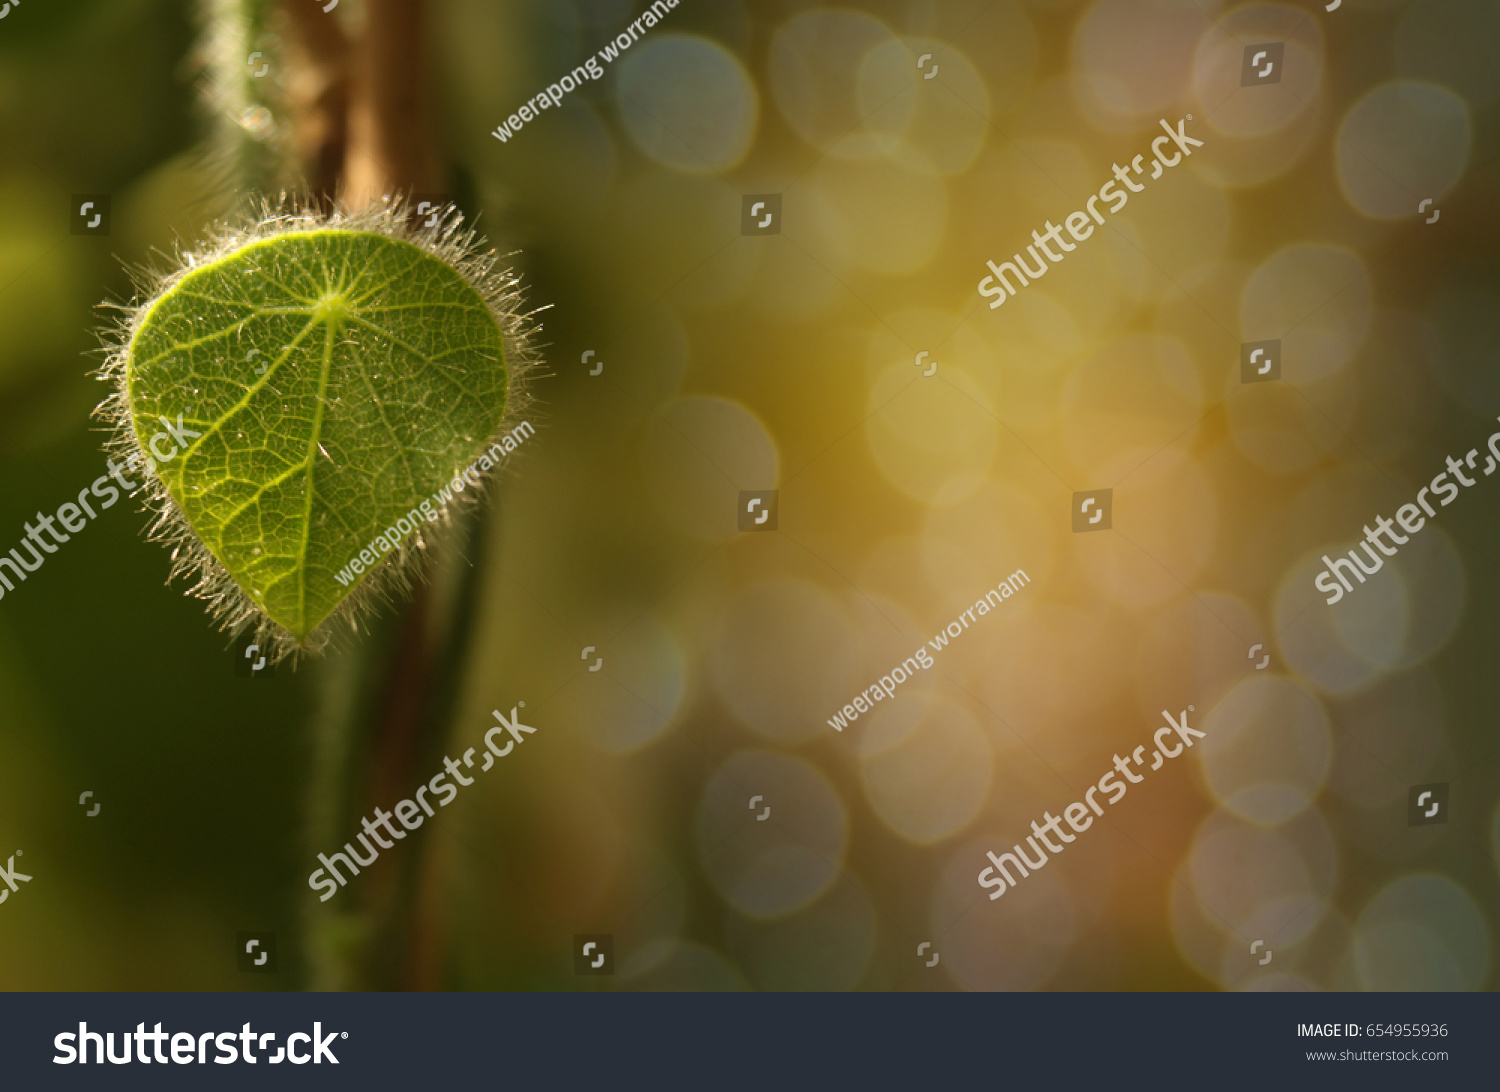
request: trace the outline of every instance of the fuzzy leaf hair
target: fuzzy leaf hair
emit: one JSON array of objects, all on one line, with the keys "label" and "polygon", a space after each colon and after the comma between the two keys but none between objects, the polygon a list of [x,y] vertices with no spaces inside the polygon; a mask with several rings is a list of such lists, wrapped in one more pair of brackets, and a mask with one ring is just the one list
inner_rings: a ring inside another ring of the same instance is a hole
[{"label": "fuzzy leaf hair", "polygon": [[[126,464],[122,474],[144,482],[137,490],[152,518],[146,537],[170,546],[172,565],[167,583],[180,575],[195,580],[187,593],[208,603],[210,616],[234,639],[249,631],[271,661],[325,652],[338,633],[358,634],[361,623],[386,601],[405,597],[424,574],[427,555],[452,538],[454,519],[446,506],[435,523],[424,522],[363,574],[352,591],[301,641],[264,612],[192,529],[188,519],[156,472],[156,461],[137,436],[127,383],[127,367],[135,338],[151,308],[191,272],[232,255],[245,246],[292,233],[335,230],[373,233],[412,244],[448,265],[477,291],[502,332],[507,388],[505,417],[484,444],[484,451],[514,429],[534,404],[527,387],[539,364],[537,314],[546,308],[526,311],[518,275],[499,266],[499,258],[451,206],[441,213],[435,226],[425,226],[430,217],[414,217],[407,198],[399,196],[358,212],[323,214],[310,201],[281,195],[279,201],[263,201],[254,220],[215,223],[203,244],[148,267],[130,269],[136,292],[130,304],[105,303],[117,316],[101,333],[105,363],[94,374],[114,387],[93,413],[110,428],[105,451]],[[454,496],[451,504],[480,505],[487,489],[469,487]],[[453,466],[455,478],[467,467]],[[486,480],[501,470],[487,471]]]}]

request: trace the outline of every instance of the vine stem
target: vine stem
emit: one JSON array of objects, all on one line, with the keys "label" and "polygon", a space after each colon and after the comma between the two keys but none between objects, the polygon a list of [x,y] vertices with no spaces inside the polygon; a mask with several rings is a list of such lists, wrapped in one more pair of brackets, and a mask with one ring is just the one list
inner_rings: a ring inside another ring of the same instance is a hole
[{"label": "vine stem", "polygon": [[332,195],[337,193],[344,168],[348,130],[350,46],[337,18],[321,10],[322,5],[310,0],[281,0],[281,9],[289,29],[286,100],[292,119],[294,146],[312,194],[322,198],[326,211],[331,211]]},{"label": "vine stem", "polygon": [[[335,851],[359,832],[359,818],[408,797],[441,763],[481,598],[486,520],[479,509],[466,509],[455,515],[455,534],[428,566],[430,578],[419,586],[408,608],[388,625],[366,635],[356,647],[321,666],[319,698],[312,725],[313,750],[306,815],[310,857]],[[304,923],[310,989],[433,989],[441,984],[440,908],[420,891],[435,878],[426,867],[427,828],[425,824],[332,897],[339,901],[313,905]]]},{"label": "vine stem", "polygon": [[349,101],[348,142],[342,196],[345,204],[357,208],[378,200],[395,188],[407,193],[440,190],[441,173],[434,153],[431,132],[426,57],[427,5],[424,0],[366,0],[366,33],[354,55]]},{"label": "vine stem", "polygon": [[[359,818],[407,796],[444,736],[472,622],[471,602],[478,578],[476,568],[446,561],[428,564],[432,581],[421,581],[390,635],[375,626],[351,652],[331,658],[322,670],[319,702],[314,716],[312,769],[306,815],[311,854],[332,852],[355,833]],[[325,207],[361,208],[396,193],[439,192],[444,188],[430,127],[425,0],[365,0],[363,24],[351,40],[334,14],[307,0],[281,0],[297,61],[291,96],[297,147],[310,187]],[[311,989],[432,988],[440,959],[417,894],[425,840],[420,829],[387,854],[399,854],[398,862],[375,862],[355,890],[339,889],[340,909],[318,904],[306,914],[305,937]],[[456,543],[477,542],[479,522],[460,512]]]}]

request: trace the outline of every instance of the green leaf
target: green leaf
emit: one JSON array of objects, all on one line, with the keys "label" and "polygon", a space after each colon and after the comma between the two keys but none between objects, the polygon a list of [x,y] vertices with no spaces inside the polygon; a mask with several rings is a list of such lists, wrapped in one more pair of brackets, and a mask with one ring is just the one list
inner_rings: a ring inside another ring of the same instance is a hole
[{"label": "green leaf", "polygon": [[[124,352],[125,407],[136,443],[159,462],[156,473],[195,535],[262,613],[301,643],[372,575],[369,568],[345,585],[334,577],[384,532],[476,460],[505,416],[509,378],[502,321],[475,285],[444,257],[405,240],[369,231],[323,229],[286,232],[242,245],[178,278],[142,315]],[[177,442],[161,419],[175,427],[182,416]]]}]

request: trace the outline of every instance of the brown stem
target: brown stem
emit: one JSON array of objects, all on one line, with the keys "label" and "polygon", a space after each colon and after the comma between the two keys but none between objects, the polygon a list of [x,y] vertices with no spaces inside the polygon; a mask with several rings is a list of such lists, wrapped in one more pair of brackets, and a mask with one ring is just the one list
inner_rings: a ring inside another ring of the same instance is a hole
[{"label": "brown stem", "polygon": [[[424,0],[365,0],[363,29],[351,44],[336,17],[309,0],[282,0],[301,63],[293,66],[300,76],[288,93],[293,105],[298,147],[314,196],[327,207],[362,208],[388,194],[437,193],[444,188],[429,124]],[[368,739],[329,754],[342,760],[346,799],[364,815],[408,796],[418,770],[428,760],[447,717],[441,690],[446,672],[438,662],[462,636],[454,633],[455,612],[434,601],[432,585],[421,580],[399,623],[399,633],[384,674],[373,681]],[[424,926],[433,916],[419,901],[422,838],[412,836],[393,860],[379,862],[371,868],[357,902],[363,918],[361,953],[344,959],[322,944],[322,983],[369,988],[436,987],[437,941]],[[349,784],[355,750],[369,747],[368,777],[363,785]],[[350,690],[337,699],[357,704],[358,696]]]},{"label": "brown stem", "polygon": [[[359,209],[395,193],[440,191],[440,172],[431,137],[425,26],[427,10],[426,0],[366,0],[364,31],[354,47],[351,66],[346,155],[339,203],[348,210]],[[446,611],[435,608],[429,583],[421,582],[405,615],[380,715],[381,722],[372,760],[370,791],[373,802],[399,800],[409,792],[418,762],[427,758],[433,733],[441,729],[433,707],[434,631],[444,629]],[[377,989],[410,985],[411,950],[423,948],[421,923],[415,907],[420,876],[422,841],[414,838],[406,856],[380,878],[382,887],[366,893],[382,951]]]},{"label": "brown stem", "polygon": [[288,28],[289,57],[286,99],[291,116],[296,154],[303,165],[311,195],[330,212],[344,172],[348,127],[350,47],[337,18],[309,0],[282,0],[281,8]]},{"label": "brown stem", "polygon": [[366,0],[366,27],[354,51],[348,115],[348,140],[341,199],[348,209],[362,208],[388,194],[441,191],[441,175],[431,135],[427,73],[426,0]]}]

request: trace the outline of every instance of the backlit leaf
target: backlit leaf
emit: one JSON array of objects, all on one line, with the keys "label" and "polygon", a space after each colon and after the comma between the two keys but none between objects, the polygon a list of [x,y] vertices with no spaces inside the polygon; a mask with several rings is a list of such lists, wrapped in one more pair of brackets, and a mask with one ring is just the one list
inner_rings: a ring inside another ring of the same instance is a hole
[{"label": "backlit leaf", "polygon": [[439,245],[426,246],[379,231],[324,227],[280,232],[244,242],[191,267],[137,315],[123,352],[123,410],[136,446],[157,462],[154,472],[192,534],[177,539],[204,548],[258,611],[300,645],[373,575],[350,573],[349,562],[478,458],[506,417],[512,370],[507,363],[507,314]]}]

